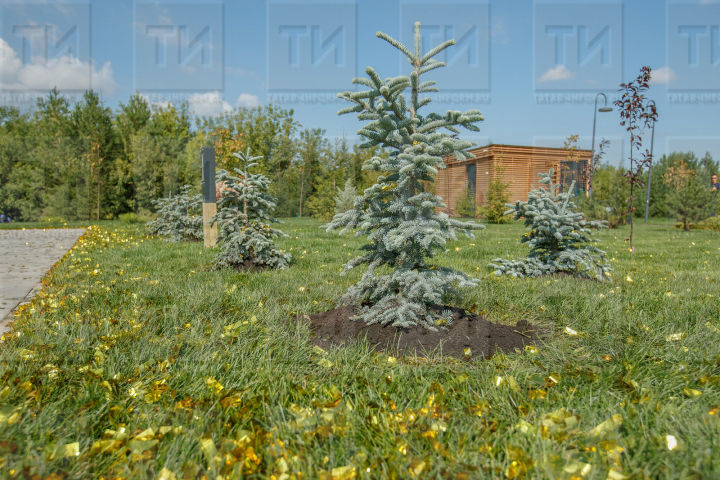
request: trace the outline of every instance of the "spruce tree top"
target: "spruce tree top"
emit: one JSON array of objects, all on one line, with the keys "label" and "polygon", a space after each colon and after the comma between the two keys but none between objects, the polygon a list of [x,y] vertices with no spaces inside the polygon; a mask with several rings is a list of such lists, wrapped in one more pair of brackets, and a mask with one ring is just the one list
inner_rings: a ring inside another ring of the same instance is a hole
[{"label": "spruce tree top", "polygon": [[[442,304],[454,290],[451,284],[474,285],[472,281],[459,272],[430,265],[426,260],[445,248],[446,240],[456,238],[456,229],[472,236],[470,230],[480,225],[457,221],[436,210],[445,207],[440,197],[424,190],[423,182],[432,182],[439,169],[444,167],[444,156],[454,155],[459,159],[468,158],[465,150],[473,144],[455,137],[462,127],[472,131],[480,131],[476,124],[484,119],[478,110],[421,114],[421,110],[431,102],[431,98],[421,95],[437,91],[434,81],[421,81],[423,75],[446,64],[433,58],[456,42],[450,40],[442,43],[425,53],[421,52],[420,22],[415,24],[414,51],[381,31],[376,34],[407,57],[412,69],[410,75],[384,79],[371,67],[366,68],[367,78],[354,78],[352,82],[367,88],[357,92],[344,91],[337,96],[353,104],[338,113],[357,113],[357,118],[367,123],[357,132],[366,139],[361,148],[382,147],[388,155],[371,157],[362,168],[382,173],[376,183],[356,199],[353,209],[335,216],[326,229],[358,229],[357,234],[369,234],[370,244],[363,247],[365,254],[345,265],[347,270],[366,263],[369,267],[362,280],[348,291],[344,299],[364,302],[365,306],[360,317],[368,323],[390,324],[401,327],[420,325],[433,328],[438,318],[430,306]],[[375,270],[383,265],[393,270],[385,275],[376,275]]]},{"label": "spruce tree top", "polygon": [[246,152],[236,152],[232,154],[241,161],[242,168],[234,169],[237,175],[231,175],[226,171],[219,171],[217,180],[223,184],[223,196],[218,203],[219,210],[216,218],[220,224],[224,236],[232,233],[238,228],[247,225],[252,222],[267,224],[275,221],[271,214],[276,205],[275,199],[268,193],[270,181],[265,175],[257,173],[250,173],[250,169],[258,165],[257,160],[261,159],[261,156],[252,156],[249,147]]}]

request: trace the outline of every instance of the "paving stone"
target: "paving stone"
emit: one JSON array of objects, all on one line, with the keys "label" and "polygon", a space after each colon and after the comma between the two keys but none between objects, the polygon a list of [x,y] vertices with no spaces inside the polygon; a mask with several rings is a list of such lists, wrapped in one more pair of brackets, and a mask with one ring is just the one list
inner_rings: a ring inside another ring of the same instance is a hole
[{"label": "paving stone", "polygon": [[8,330],[7,324],[11,317],[10,313],[19,303],[29,300],[31,293],[50,269],[75,243],[85,229],[27,229],[25,230],[0,230],[0,334]]}]

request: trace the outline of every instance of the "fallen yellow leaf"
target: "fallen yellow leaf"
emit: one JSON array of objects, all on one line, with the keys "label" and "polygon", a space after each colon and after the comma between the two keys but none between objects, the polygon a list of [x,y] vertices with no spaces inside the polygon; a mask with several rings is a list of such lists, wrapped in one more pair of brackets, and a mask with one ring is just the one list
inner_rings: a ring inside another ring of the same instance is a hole
[{"label": "fallen yellow leaf", "polygon": [[155,478],[157,480],[176,480],[176,475],[170,470],[164,467],[158,473]]}]

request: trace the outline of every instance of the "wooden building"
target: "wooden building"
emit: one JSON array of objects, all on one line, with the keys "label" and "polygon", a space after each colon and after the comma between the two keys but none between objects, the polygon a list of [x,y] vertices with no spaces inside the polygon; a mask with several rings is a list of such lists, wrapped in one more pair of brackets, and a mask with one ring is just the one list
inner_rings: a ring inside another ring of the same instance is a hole
[{"label": "wooden building", "polygon": [[498,162],[504,168],[503,181],[509,185],[508,191],[511,202],[527,200],[529,191],[538,187],[539,173],[546,172],[551,168],[555,169],[554,180],[568,187],[574,179],[577,191],[586,191],[588,186],[587,167],[591,157],[591,150],[570,150],[559,148],[501,145],[489,145],[482,147],[474,148],[467,151],[474,157],[463,161],[457,161],[454,156],[445,158],[446,168],[439,171],[435,182],[436,192],[443,200],[447,207],[445,211],[452,215],[456,214],[456,203],[468,192],[474,195],[476,207],[486,204],[487,194],[490,181],[496,175]]}]

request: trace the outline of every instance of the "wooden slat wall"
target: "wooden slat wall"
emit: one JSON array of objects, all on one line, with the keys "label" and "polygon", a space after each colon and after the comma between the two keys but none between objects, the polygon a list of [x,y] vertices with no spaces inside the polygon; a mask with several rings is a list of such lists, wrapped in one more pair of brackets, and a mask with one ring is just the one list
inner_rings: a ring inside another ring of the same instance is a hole
[{"label": "wooden slat wall", "polygon": [[[568,152],[560,148],[533,147],[502,145],[491,145],[469,150],[476,158],[470,161],[476,162],[476,201],[478,206],[483,205],[487,202],[487,194],[490,180],[495,173],[494,165],[500,159],[505,169],[503,180],[510,185],[509,191],[511,202],[527,200],[529,190],[539,187],[538,178],[538,173],[545,172],[551,168],[555,168],[555,181],[559,180],[560,163],[568,158]],[[446,161],[447,168],[438,172],[436,193],[442,197],[447,206],[448,213],[455,214],[457,200],[464,194],[467,182],[465,162],[455,162],[453,157],[448,157]],[[576,150],[576,157],[583,160],[589,160],[591,152],[586,150]]]},{"label": "wooden slat wall", "polygon": [[451,212],[455,215],[455,207],[459,199],[464,195],[467,183],[466,172],[466,163],[461,163],[453,166],[450,170],[450,195],[448,204],[451,205]]},{"label": "wooden slat wall", "polygon": [[447,212],[449,208],[447,197],[448,181],[449,176],[448,173],[449,169],[445,168],[439,170],[436,176],[435,183],[435,194],[441,197],[446,205],[446,208],[441,210]]},{"label": "wooden slat wall", "polygon": [[487,203],[487,193],[489,186],[490,179],[494,173],[491,156],[480,158],[476,161],[477,165],[476,170],[476,204],[478,207]]},{"label": "wooden slat wall", "polygon": [[510,203],[519,200],[527,199],[527,190],[529,175],[528,165],[529,165],[527,156],[522,154],[522,152],[503,152],[494,156],[495,163],[500,163],[504,171],[502,180],[509,185],[508,191],[510,198]]}]

